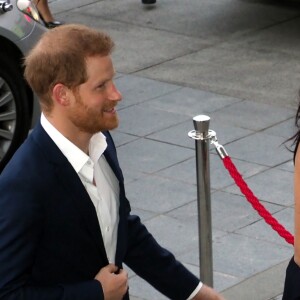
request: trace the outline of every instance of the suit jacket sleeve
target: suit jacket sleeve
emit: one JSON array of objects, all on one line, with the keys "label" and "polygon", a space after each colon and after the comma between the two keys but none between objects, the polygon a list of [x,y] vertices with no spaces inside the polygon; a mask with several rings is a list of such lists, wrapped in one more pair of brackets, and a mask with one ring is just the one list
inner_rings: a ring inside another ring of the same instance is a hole
[{"label": "suit jacket sleeve", "polygon": [[[101,286],[99,282],[95,280],[86,281],[68,285],[63,283],[52,286],[36,286],[30,282],[29,275],[31,267],[35,258],[35,252],[37,251],[40,237],[43,233],[44,212],[40,200],[29,187],[24,189],[24,185],[20,180],[11,182],[1,175],[0,186],[0,291],[0,299],[3,300],[72,300],[99,300],[104,298]],[[21,189],[19,185],[23,185]]]},{"label": "suit jacket sleeve", "polygon": [[199,279],[186,269],[180,262],[176,260],[173,254],[159,245],[137,216],[130,215],[128,218],[129,241],[127,253],[125,260],[126,264],[141,277],[170,299],[179,300],[183,300],[187,299],[199,284]]}]

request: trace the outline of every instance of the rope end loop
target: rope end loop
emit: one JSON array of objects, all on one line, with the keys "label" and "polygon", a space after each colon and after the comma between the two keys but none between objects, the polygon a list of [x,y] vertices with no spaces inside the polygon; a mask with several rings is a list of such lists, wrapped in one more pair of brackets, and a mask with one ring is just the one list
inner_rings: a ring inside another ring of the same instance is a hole
[{"label": "rope end loop", "polygon": [[218,154],[222,160],[226,157],[228,156],[228,154],[223,146],[219,144],[215,144],[216,150]]},{"label": "rope end loop", "polygon": [[211,145],[212,143],[215,147],[218,154],[222,160],[226,157],[228,156],[228,154],[225,149],[223,145],[219,144],[215,131],[214,133],[211,137]]}]

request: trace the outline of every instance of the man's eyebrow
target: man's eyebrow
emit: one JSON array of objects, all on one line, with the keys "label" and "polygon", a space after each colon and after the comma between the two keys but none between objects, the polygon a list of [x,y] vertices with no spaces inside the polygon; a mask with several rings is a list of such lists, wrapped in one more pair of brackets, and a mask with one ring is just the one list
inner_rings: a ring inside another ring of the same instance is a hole
[{"label": "man's eyebrow", "polygon": [[98,82],[99,84],[104,83],[108,81],[113,80],[116,75],[116,73],[115,71],[112,75],[112,76],[107,77],[100,80],[98,80]]}]

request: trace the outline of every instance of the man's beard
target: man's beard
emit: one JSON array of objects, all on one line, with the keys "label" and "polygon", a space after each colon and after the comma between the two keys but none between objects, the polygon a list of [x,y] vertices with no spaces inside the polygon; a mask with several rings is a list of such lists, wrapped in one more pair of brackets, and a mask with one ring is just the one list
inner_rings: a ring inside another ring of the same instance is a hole
[{"label": "man's beard", "polygon": [[117,114],[116,114],[110,118],[105,118],[103,111],[113,108],[108,106],[103,108],[99,111],[94,108],[87,107],[83,102],[81,98],[78,94],[74,96],[76,100],[76,105],[74,109],[73,108],[70,115],[70,119],[74,125],[82,131],[87,133],[94,134],[101,131],[105,131],[115,129],[119,123]]}]

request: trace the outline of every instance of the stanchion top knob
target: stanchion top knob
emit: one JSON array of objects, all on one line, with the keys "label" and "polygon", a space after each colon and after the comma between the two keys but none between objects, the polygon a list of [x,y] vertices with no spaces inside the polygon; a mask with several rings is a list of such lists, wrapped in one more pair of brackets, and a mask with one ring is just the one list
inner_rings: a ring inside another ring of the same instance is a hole
[{"label": "stanchion top knob", "polygon": [[201,133],[208,132],[209,128],[210,117],[205,115],[198,115],[193,118],[194,127],[196,131]]}]

